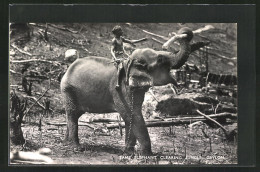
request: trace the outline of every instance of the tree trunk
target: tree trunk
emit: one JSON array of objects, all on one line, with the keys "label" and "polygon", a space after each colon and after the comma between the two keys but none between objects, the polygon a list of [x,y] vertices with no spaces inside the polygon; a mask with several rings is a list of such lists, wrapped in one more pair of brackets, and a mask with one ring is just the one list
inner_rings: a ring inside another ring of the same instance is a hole
[{"label": "tree trunk", "polygon": [[15,145],[20,145],[24,143],[25,141],[24,136],[23,138],[23,133],[21,127],[21,122],[20,125],[17,121],[13,121],[13,123],[11,120],[10,129],[10,138],[11,142]]}]

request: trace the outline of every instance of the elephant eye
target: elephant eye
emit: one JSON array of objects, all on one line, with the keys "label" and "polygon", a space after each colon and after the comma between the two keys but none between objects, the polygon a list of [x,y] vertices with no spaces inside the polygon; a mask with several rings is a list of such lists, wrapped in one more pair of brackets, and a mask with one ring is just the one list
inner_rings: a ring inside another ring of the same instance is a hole
[{"label": "elephant eye", "polygon": [[145,69],[147,66],[146,62],[142,60],[139,60],[135,62],[135,66],[139,69]]}]

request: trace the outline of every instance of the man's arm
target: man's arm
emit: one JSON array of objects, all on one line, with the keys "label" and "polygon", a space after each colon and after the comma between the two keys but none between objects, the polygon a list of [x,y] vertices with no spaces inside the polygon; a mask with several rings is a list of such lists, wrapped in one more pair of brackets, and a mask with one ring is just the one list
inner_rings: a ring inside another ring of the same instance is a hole
[{"label": "man's arm", "polygon": [[128,39],[126,39],[123,37],[121,37],[123,42],[128,43],[134,46],[135,46],[132,40]]}]

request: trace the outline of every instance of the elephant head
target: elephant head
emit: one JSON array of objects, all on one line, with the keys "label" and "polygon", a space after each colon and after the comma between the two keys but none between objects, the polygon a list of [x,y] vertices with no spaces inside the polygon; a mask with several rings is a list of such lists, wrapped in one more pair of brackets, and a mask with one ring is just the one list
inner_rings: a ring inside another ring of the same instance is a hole
[{"label": "elephant head", "polygon": [[128,61],[125,62],[126,76],[128,83],[131,88],[142,88],[146,89],[154,85],[163,85],[174,82],[172,78],[169,73],[171,69],[177,69],[181,67],[187,60],[191,52],[191,46],[190,42],[193,36],[193,32],[188,28],[181,28],[175,36],[165,43],[165,46],[167,46],[174,41],[178,41],[180,44],[180,50],[175,54],[171,52],[165,51],[156,51],[152,49],[148,48],[142,49],[137,49],[133,52]]}]

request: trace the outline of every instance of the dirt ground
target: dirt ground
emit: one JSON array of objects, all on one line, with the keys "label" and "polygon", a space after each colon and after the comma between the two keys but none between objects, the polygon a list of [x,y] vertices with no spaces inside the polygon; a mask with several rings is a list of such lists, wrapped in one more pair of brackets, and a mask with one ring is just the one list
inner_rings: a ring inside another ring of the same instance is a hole
[{"label": "dirt ground", "polygon": [[[139,154],[139,145],[136,146],[135,157],[124,156],[123,152],[124,146],[124,129],[121,137],[119,129],[114,129],[94,132],[94,130],[86,126],[79,126],[79,136],[81,145],[80,149],[75,148],[64,145],[62,141],[66,130],[65,126],[61,126],[59,127],[45,124],[49,122],[56,123],[65,122],[65,116],[54,117],[56,118],[46,117],[42,122],[41,131],[39,131],[38,118],[31,117],[29,122],[27,117],[25,124],[23,126],[23,130],[26,142],[23,146],[12,146],[11,149],[15,149],[27,151],[35,151],[42,147],[46,147],[52,150],[50,157],[54,160],[54,164],[65,164],[98,165],[125,165],[135,165],[139,164],[143,165],[152,164],[154,165],[161,164],[167,165],[172,164],[184,165],[191,164],[237,164],[237,158],[236,154],[237,148],[236,138],[231,142],[226,141],[224,134],[220,129],[209,127],[207,124],[191,128],[186,125],[182,126],[158,127],[148,128],[152,145],[152,150],[155,155],[150,159],[146,159]],[[80,118],[87,118],[100,115],[89,114],[85,114]],[[227,125],[226,128],[230,129],[237,126],[232,125]],[[102,115],[104,117],[111,117],[111,114]],[[112,116],[118,115],[117,114],[113,114]]]},{"label": "dirt ground", "polygon": [[[73,48],[78,50],[80,57],[95,55],[111,58],[110,49],[112,37],[111,30],[116,24],[112,23],[98,24],[57,24],[55,25],[70,30],[61,30],[50,25],[47,34],[48,34],[49,42],[42,37],[42,34],[46,28],[45,24],[31,25],[32,33],[31,37],[27,39],[24,32],[18,29],[10,38],[10,44],[15,43],[20,50],[31,53],[31,55],[25,54],[10,45],[10,61],[15,60],[39,59],[58,62],[63,65],[57,66],[50,63],[31,63],[28,69],[42,75],[52,78],[51,82],[50,89],[45,95],[51,101],[50,105],[53,111],[51,115],[47,116],[43,116],[41,127],[39,123],[40,116],[43,115],[43,110],[37,105],[33,107],[22,125],[23,134],[26,141],[25,145],[17,146],[11,145],[9,150],[35,151],[42,147],[46,147],[52,150],[50,157],[54,160],[54,164],[107,165],[119,165],[176,164],[180,165],[185,164],[237,164],[237,142],[236,138],[232,142],[226,140],[223,131],[218,128],[206,125],[202,125],[192,128],[185,125],[166,127],[156,127],[148,128],[152,145],[152,150],[155,155],[149,159],[139,156],[139,146],[137,145],[134,157],[127,157],[123,156],[124,143],[124,129],[121,137],[119,129],[103,130],[94,132],[94,130],[86,126],[79,126],[79,137],[82,149],[77,149],[63,145],[62,141],[66,130],[65,125],[59,127],[46,124],[50,122],[62,123],[66,121],[59,88],[58,74],[65,71],[69,63],[64,61],[64,54],[66,50]],[[202,37],[195,36],[193,41],[212,40],[210,47],[212,48],[209,60],[209,71],[218,74],[236,74],[236,61],[228,60],[224,58],[220,58],[216,55],[232,58],[236,57],[236,24],[212,24],[216,29],[211,32],[202,33]],[[122,23],[124,36],[131,39],[139,39],[147,36],[148,41],[135,44],[139,48],[149,47],[156,49],[161,49],[161,44],[151,40],[149,36],[142,31],[144,29],[167,37],[172,31],[176,31],[182,27],[187,26],[195,30],[208,24],[186,24],[182,25],[178,24],[162,23],[156,24]],[[10,63],[10,69],[16,73],[10,72],[10,91],[15,89],[19,96],[24,96],[21,85],[21,71],[25,64],[17,63]],[[49,86],[49,80],[40,80],[38,83],[33,81],[32,96],[38,98]],[[116,119],[117,114],[86,114],[81,118],[88,118],[95,115],[108,118],[115,117]],[[189,63],[199,64],[198,58],[198,53],[193,53],[189,59]],[[226,128],[237,128],[236,123],[231,125],[225,125]],[[31,105],[35,102],[29,99],[29,104]],[[40,99],[39,103],[44,103]],[[102,126],[102,123],[97,126]]]}]

